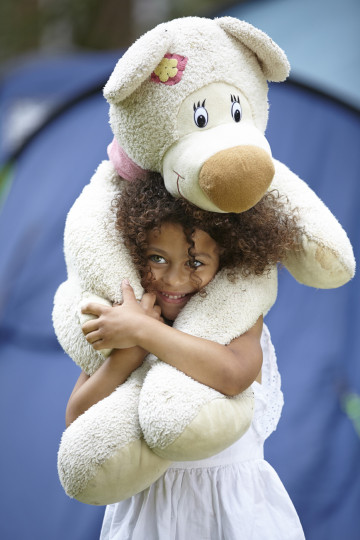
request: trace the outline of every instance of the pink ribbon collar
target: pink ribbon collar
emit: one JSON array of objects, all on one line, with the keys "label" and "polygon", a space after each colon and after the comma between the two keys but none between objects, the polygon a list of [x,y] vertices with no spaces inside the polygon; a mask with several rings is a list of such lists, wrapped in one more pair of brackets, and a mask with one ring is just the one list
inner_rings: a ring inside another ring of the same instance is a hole
[{"label": "pink ribbon collar", "polygon": [[109,145],[107,149],[108,156],[110,161],[113,165],[119,176],[126,180],[131,181],[137,179],[146,180],[148,171],[143,169],[139,166],[128,156],[124,150],[119,144],[115,138]]}]

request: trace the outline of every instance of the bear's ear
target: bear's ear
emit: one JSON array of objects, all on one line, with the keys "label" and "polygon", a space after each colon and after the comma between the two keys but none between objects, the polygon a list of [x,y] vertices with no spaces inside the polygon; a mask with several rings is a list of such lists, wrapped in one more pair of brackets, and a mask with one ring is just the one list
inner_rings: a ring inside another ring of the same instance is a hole
[{"label": "bear's ear", "polygon": [[227,33],[236,38],[254,52],[258,59],[264,74],[268,81],[280,82],[286,79],[290,71],[290,66],[284,51],[278,45],[274,43],[268,35],[256,28],[250,24],[233,17],[223,17],[216,19],[217,24]]},{"label": "bear's ear", "polygon": [[133,93],[141,84],[153,72],[169,49],[170,43],[170,33],[167,31],[166,22],[149,31],[140,38],[129,48],[118,62],[114,70],[104,88],[104,96],[108,102],[112,104],[119,103]]}]

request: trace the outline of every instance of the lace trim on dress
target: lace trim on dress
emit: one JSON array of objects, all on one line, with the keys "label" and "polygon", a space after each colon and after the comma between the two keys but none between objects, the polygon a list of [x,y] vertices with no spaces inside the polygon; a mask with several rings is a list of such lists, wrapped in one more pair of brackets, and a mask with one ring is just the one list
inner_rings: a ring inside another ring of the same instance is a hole
[{"label": "lace trim on dress", "polygon": [[[278,370],[275,350],[267,327],[264,323],[261,339],[261,344],[263,351],[262,384],[260,384],[255,381],[252,386],[255,394],[255,411],[253,425],[257,433],[262,440],[265,440],[276,428],[280,418],[282,409],[284,402],[283,394],[281,390],[281,378]],[[261,403],[256,402],[265,402],[261,412]]]}]

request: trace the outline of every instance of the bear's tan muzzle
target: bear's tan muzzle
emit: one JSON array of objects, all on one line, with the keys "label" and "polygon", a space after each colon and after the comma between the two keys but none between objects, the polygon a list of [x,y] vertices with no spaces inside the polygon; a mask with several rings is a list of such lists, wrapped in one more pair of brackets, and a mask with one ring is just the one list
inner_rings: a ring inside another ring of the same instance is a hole
[{"label": "bear's tan muzzle", "polygon": [[243,145],[220,151],[207,160],[201,168],[199,179],[199,185],[208,198],[222,211],[227,212],[241,213],[252,207],[262,198],[274,177],[275,171],[271,156],[264,150],[258,147],[250,145]]}]

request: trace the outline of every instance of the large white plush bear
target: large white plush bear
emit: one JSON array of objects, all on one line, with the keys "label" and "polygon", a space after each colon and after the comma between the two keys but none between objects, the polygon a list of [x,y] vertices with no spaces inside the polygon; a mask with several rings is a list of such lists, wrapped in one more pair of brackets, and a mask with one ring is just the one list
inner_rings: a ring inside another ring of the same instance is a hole
[{"label": "large white plush bear", "polygon": [[[319,288],[339,287],[354,275],[355,264],[352,249],[345,232],[331,213],[308,186],[284,165],[273,158],[264,134],[268,118],[267,81],[283,81],[289,73],[289,64],[283,51],[266,35],[249,24],[230,17],[216,19],[186,18],[162,24],[140,38],[119,61],[103,92],[110,105],[110,119],[115,138],[109,149],[110,160],[102,163],[68,214],[65,232],[65,253],[69,279],[59,287],[55,299],[53,316],[56,333],[64,349],[85,372],[91,375],[103,362],[106,352],[96,352],[86,341],[81,331],[80,304],[89,298],[108,303],[121,301],[121,280],[128,278],[139,299],[143,292],[137,272],[115,228],[111,202],[127,182],[138,176],[146,182],[147,170],[162,173],[167,190],[176,197],[183,197],[205,210],[216,212],[242,212],[254,206],[268,190],[277,190],[288,198],[287,211],[297,210],[303,231],[303,251],[290,254],[286,261],[281,261],[299,282]],[[253,409],[252,388],[233,398],[229,398],[193,380],[150,354],[141,366],[112,394],[81,415],[64,433],[59,450],[58,465],[61,482],[69,495],[89,504],[106,504],[126,498],[147,487],[165,471],[171,461],[200,459],[219,452],[239,438],[250,425]],[[232,284],[221,271],[209,285],[205,297],[194,295],[174,322],[175,328],[225,345],[252,327],[261,314],[265,315],[275,301],[277,292],[277,271],[275,266],[264,277],[238,275],[236,282]]]}]

